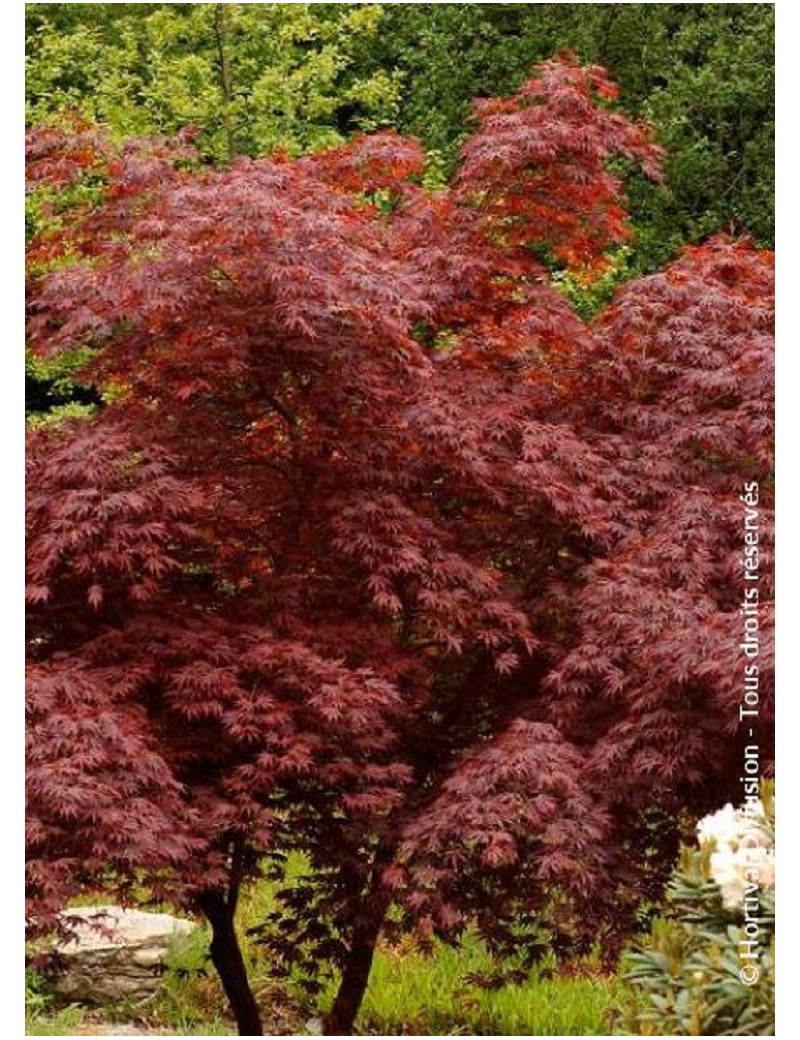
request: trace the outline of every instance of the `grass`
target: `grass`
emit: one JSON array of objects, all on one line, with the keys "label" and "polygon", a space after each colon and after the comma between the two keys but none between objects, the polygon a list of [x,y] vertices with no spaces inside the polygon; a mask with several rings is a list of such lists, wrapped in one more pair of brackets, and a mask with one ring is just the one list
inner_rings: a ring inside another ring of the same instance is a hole
[{"label": "grass", "polygon": [[25,1035],[70,1035],[71,1031],[79,1024],[83,1014],[80,1008],[73,1006],[59,1008],[55,1006],[49,987],[44,979],[33,971],[25,969]]},{"label": "grass", "polygon": [[[554,965],[524,983],[491,990],[464,982],[469,975],[489,973],[493,962],[476,935],[468,934],[456,949],[438,943],[431,954],[422,953],[412,941],[378,951],[356,1029],[362,1034],[413,1035],[605,1036],[613,1033],[609,1017],[624,991],[622,982],[599,973],[593,965],[574,966],[569,978],[559,973]],[[158,997],[143,1012],[105,1011],[106,1021],[138,1021],[155,1034],[235,1036],[223,991],[208,958],[209,933],[200,927],[171,951]],[[252,985],[269,1031],[291,1036],[305,1032],[305,1023],[325,1010],[333,996],[333,985],[327,987],[317,1008],[293,985],[271,979],[268,961],[259,947],[245,935],[247,927],[259,923],[274,904],[274,887],[264,882],[242,897],[239,925]],[[98,1018],[76,1007],[60,1008],[38,977],[26,972],[26,1035],[70,1035]]]},{"label": "grass", "polygon": [[489,971],[492,961],[476,937],[468,936],[458,948],[438,946],[432,956],[383,950],[377,956],[359,1020],[360,1030],[377,1034],[578,1036],[609,1035],[608,1014],[620,994],[620,985],[613,978],[589,977],[534,976],[522,984],[505,986],[500,989],[486,989],[464,983],[465,975]]},{"label": "grass", "polygon": [[74,1030],[80,1026],[83,1016],[81,1009],[72,1007],[51,1012],[30,1012],[26,1010],[25,1023],[25,1035],[61,1036],[72,1035]]}]

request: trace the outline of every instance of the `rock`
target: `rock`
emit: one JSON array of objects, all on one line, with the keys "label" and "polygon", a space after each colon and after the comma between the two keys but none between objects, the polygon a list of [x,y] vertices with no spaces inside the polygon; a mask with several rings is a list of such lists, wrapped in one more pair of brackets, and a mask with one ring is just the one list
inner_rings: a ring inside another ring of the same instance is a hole
[{"label": "rock", "polygon": [[322,1019],[318,1017],[311,1017],[305,1024],[304,1030],[306,1035],[324,1035],[324,1023]]},{"label": "rock", "polygon": [[53,982],[58,993],[70,1001],[99,1004],[112,1004],[124,1001],[138,1003],[148,999],[156,992],[165,956],[175,941],[190,934],[196,926],[193,922],[166,914],[150,913],[113,906],[94,906],[68,909],[60,916],[73,933],[71,939],[58,942],[54,947],[59,967]]}]

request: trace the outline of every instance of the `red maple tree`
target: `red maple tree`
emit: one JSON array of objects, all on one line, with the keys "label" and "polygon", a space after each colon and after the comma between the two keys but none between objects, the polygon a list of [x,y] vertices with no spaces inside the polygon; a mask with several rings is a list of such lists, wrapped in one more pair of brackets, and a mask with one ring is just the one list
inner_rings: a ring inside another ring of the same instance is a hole
[{"label": "red maple tree", "polygon": [[[263,1033],[233,924],[240,887],[301,851],[308,875],[289,884],[262,936],[280,965],[336,966],[342,977],[325,1029],[351,1034],[380,933],[412,924],[426,935],[456,936],[474,921],[494,949],[521,942],[535,957],[545,913],[556,944],[577,946],[622,928],[642,872],[640,831],[647,811],[712,804],[739,776],[728,732],[736,725],[741,481],[762,481],[762,517],[768,520],[771,422],[771,257],[744,244],[718,240],[690,251],[665,272],[626,287],[599,322],[585,326],[551,285],[540,255],[600,269],[605,249],[627,237],[622,186],[605,165],[620,156],[656,175],[659,156],[646,131],[607,107],[614,90],[604,73],[564,58],[545,64],[512,100],[483,102],[453,189],[431,194],[419,185],[424,159],[418,145],[386,132],[307,159],[238,160],[227,170],[200,167],[187,140],[110,143],[94,128],[33,130],[28,139],[31,185],[67,185],[89,174],[104,196],[90,208],[73,207],[32,244],[28,337],[41,354],[92,347],[82,378],[107,394],[94,418],[38,427],[28,435],[29,769],[29,923],[45,930],[68,898],[102,887],[130,899],[133,888],[205,914],[213,930],[211,952],[243,1036]],[[769,639],[769,541],[765,541],[762,628]]]}]

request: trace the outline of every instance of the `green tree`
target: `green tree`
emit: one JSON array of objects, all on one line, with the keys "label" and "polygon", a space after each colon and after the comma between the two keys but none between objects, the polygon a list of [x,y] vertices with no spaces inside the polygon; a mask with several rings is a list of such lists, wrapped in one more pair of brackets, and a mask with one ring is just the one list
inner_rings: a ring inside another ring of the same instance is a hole
[{"label": "green tree", "polygon": [[372,129],[395,120],[399,85],[396,75],[370,62],[368,42],[378,34],[383,11],[380,5],[244,4],[200,4],[120,5],[155,9],[144,14],[122,10],[117,17],[103,5],[64,5],[88,10],[63,12],[55,22],[49,10],[28,22],[27,118],[30,123],[43,123],[65,108],[75,108],[89,118],[108,123],[119,135],[171,133],[191,124],[200,130],[199,146],[207,157],[222,161],[235,152],[258,155],[281,149],[293,154],[339,143],[354,130]]},{"label": "green tree", "polygon": [[772,4],[416,4],[387,6],[388,31],[381,35],[384,65],[403,71],[405,84],[399,112],[400,128],[421,136],[427,147],[442,153],[446,169],[454,164],[471,98],[511,92],[527,77],[531,62],[545,59],[560,49],[573,49],[581,60],[608,66],[620,86],[624,105],[630,114],[651,119],[666,150],[666,187],[655,188],[642,180],[632,186],[631,208],[640,238],[631,269],[653,269],[674,255],[683,241],[699,241],[724,225],[749,231],[761,245],[771,245],[774,233],[774,9]]},{"label": "green tree", "polygon": [[619,267],[619,279],[663,266],[685,241],[698,242],[720,228],[751,233],[759,245],[772,245],[774,222],[774,8],[772,4],[38,4],[28,5],[28,119],[42,123],[64,108],[75,107],[91,118],[109,123],[118,134],[171,133],[190,123],[200,130],[200,148],[206,158],[225,161],[233,151],[259,156],[281,148],[292,155],[340,143],[354,132],[388,125],[420,137],[442,178],[454,170],[472,97],[511,94],[529,75],[532,64],[569,48],[583,61],[606,65],[620,85],[627,113],[651,120],[667,153],[665,186],[655,187],[639,178],[631,183],[631,212],[639,237],[634,251]]}]

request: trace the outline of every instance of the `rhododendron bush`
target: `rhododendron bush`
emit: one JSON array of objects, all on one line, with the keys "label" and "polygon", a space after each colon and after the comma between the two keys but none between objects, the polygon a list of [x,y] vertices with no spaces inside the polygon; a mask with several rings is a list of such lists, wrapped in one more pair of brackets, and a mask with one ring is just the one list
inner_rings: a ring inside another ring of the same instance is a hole
[{"label": "rhododendron bush", "polygon": [[730,803],[716,813],[701,820],[698,826],[698,841],[712,844],[713,851],[710,856],[710,872],[720,891],[723,904],[729,910],[742,909],[749,888],[775,888],[775,855],[773,830],[761,800],[748,805],[735,810]]},{"label": "rhododendron bush", "polygon": [[665,917],[655,921],[644,947],[627,953],[625,978],[633,985],[625,1010],[625,1024],[633,1035],[775,1035],[775,822],[773,785],[766,782],[763,801],[754,797],[736,809],[730,804],[701,820],[697,827],[697,847],[685,846],[666,893]]},{"label": "rhododendron bush", "polygon": [[474,923],[494,951],[540,950],[544,923],[556,950],[585,950],[600,936],[611,950],[630,925],[647,877],[658,888],[678,846],[674,824],[648,830],[647,813],[705,812],[732,796],[738,777],[741,483],[761,482],[761,714],[771,717],[771,615],[772,255],[721,237],[686,251],[668,270],[625,287],[598,321],[587,326],[552,285],[543,257],[589,279],[605,271],[607,250],[628,238],[618,160],[658,177],[659,154],[646,129],[613,111],[614,88],[603,71],[561,59],[543,65],[514,98],[480,103],[459,174],[447,192],[423,189],[424,156],[416,142],[385,132],[306,158],[237,159],[227,170],[200,165],[189,139],[112,142],[91,125],[34,129],[27,140],[31,191],[92,184],[92,206],[75,191],[31,244],[28,336],[32,351],[45,358],[85,351],[80,380],[104,395],[92,417],[37,426],[28,441],[29,763],[29,925],[43,931],[66,900],[102,887],[127,900],[136,892],[204,913],[213,928],[212,955],[244,1035],[263,1032],[235,933],[237,894],[263,870],[279,877],[288,852],[303,853],[309,876],[292,880],[262,933],[278,970],[336,968],[341,979],[326,1030],[351,1033],[379,936],[401,928],[452,939]]}]

